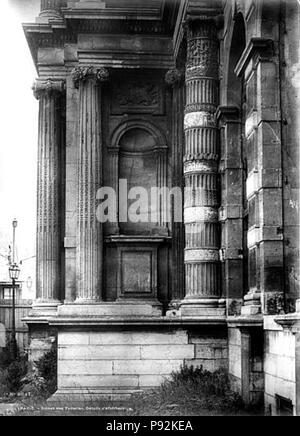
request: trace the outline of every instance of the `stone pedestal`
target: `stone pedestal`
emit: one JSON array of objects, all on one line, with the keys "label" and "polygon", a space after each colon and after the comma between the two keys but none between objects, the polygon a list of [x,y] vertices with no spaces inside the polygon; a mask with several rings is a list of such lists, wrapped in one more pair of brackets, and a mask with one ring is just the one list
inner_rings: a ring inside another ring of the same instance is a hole
[{"label": "stone pedestal", "polygon": [[244,298],[244,305],[241,309],[241,315],[243,316],[247,316],[247,315],[251,316],[261,314],[261,293],[259,292],[249,292]]},{"label": "stone pedestal", "polygon": [[216,29],[213,20],[197,20],[189,23],[187,32],[188,46],[186,73],[186,102],[184,126],[185,130],[185,141],[184,174],[186,190],[185,194],[184,215],[186,243],[185,252],[186,297],[182,304],[182,315],[201,313],[202,309],[218,308],[220,296],[219,234],[218,211],[219,200],[218,167],[219,154],[217,139],[218,134],[215,113],[218,103],[218,45]]},{"label": "stone pedestal", "polygon": [[[206,370],[214,371],[225,367],[227,362],[227,340],[224,331],[225,323],[215,323],[214,337],[203,335],[203,330],[192,321],[178,320],[169,320],[164,317],[154,316],[142,316],[136,312],[133,316],[120,316],[124,311],[124,305],[120,306],[116,305],[116,311],[112,311],[112,305],[107,305],[107,316],[95,316],[95,312],[101,312],[100,306],[90,306],[90,317],[72,316],[67,307],[61,307],[57,318],[50,321],[58,330],[58,392],[50,399],[50,403],[72,402],[85,403],[103,400],[111,400],[118,401],[128,399],[132,393],[160,386],[163,381],[169,378],[172,372],[179,371],[181,366],[202,366]],[[77,310],[81,307],[87,312],[88,306],[77,306]]]}]

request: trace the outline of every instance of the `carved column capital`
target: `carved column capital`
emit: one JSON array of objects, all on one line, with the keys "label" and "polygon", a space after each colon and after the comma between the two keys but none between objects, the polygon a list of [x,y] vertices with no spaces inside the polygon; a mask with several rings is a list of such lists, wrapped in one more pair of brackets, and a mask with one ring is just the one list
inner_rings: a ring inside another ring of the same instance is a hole
[{"label": "carved column capital", "polygon": [[67,5],[67,1],[65,0],[41,0],[41,8],[40,17],[56,18],[60,18],[61,16],[61,9]]},{"label": "carved column capital", "polygon": [[72,74],[73,81],[75,85],[75,86],[78,90],[80,82],[85,82],[90,79],[90,80],[94,80],[97,82],[105,82],[109,80],[109,73],[108,69],[104,68],[105,67],[97,68],[90,66],[86,67],[78,66],[73,69]]},{"label": "carved column capital", "polygon": [[41,95],[44,93],[49,93],[47,94],[56,93],[61,93],[65,92],[65,81],[63,80],[57,80],[49,78],[49,79],[42,80],[38,79],[34,84],[32,88],[34,95],[36,99],[40,99]]},{"label": "carved column capital", "polygon": [[186,79],[191,80],[197,76],[218,77],[218,69],[219,69],[217,53],[218,53],[218,48],[217,27],[212,19],[198,18],[199,19],[190,21],[186,24],[187,44],[188,47],[187,52],[187,65]]},{"label": "carved column capital", "polygon": [[184,78],[184,72],[178,69],[172,69],[168,71],[165,76],[165,81],[167,85],[174,88],[176,86],[178,86],[183,82]]}]

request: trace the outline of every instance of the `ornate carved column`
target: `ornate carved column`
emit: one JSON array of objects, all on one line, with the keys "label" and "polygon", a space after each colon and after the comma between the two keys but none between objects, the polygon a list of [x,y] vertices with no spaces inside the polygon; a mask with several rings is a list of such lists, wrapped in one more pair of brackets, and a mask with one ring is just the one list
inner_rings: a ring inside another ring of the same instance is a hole
[{"label": "ornate carved column", "polygon": [[218,212],[219,201],[218,166],[219,155],[217,137],[217,127],[215,114],[218,103],[218,44],[216,27],[213,20],[203,19],[189,22],[187,29],[186,101],[184,128],[185,132],[185,145],[184,170],[185,186],[189,189],[185,198],[184,213],[186,242],[185,253],[186,296],[182,308],[187,314],[196,315],[202,307],[206,308],[217,307],[220,296],[219,259],[219,235]]},{"label": "ornate carved column", "polygon": [[62,121],[63,94],[66,86],[63,81],[50,79],[46,81],[38,80],[33,87],[34,95],[39,101],[39,137],[38,160],[38,194],[37,217],[37,300],[34,307],[55,307],[60,303],[61,295],[61,264],[62,236],[61,232],[62,226],[62,182],[61,177],[62,171],[60,167],[62,160],[62,134],[63,130]]},{"label": "ornate carved column", "polygon": [[97,69],[93,67],[77,67],[73,72],[73,80],[80,93],[79,122],[79,181],[78,204],[78,230],[77,253],[77,303],[92,303],[102,299],[103,274],[103,225],[97,221],[96,212],[96,194],[102,183],[102,140],[101,117],[101,88],[100,83],[108,80],[109,74],[107,70],[103,68]]},{"label": "ornate carved column", "polygon": [[[177,69],[167,71],[165,79],[167,85],[171,88],[172,96],[172,181],[173,187],[178,187],[183,189],[184,185],[183,180],[184,127],[184,113],[185,97],[184,72]],[[172,229],[173,242],[172,247],[172,304],[175,305],[183,299],[185,294],[184,277],[184,224],[181,222],[172,222]]]}]

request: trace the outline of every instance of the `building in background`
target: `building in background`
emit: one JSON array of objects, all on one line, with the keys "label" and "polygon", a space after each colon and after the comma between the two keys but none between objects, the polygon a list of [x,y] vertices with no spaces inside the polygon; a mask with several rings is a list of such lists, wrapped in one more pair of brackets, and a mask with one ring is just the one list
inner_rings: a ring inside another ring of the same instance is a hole
[{"label": "building in background", "polygon": [[[246,404],[263,402],[271,414],[289,413],[300,415],[299,280],[299,208],[300,67],[299,50],[300,33],[298,1],[243,0],[137,0],[75,1],[41,0],[41,12],[35,22],[23,26],[38,72],[34,93],[40,104],[39,124],[37,259],[37,298],[27,322],[30,327],[32,360],[57,338],[59,350],[57,400],[107,397],[124,398],[133,391],[159,385],[164,378],[182,365],[200,365],[209,370],[227,368],[233,389],[241,393]],[[148,193],[152,187],[191,187],[191,194],[184,198],[184,223],[166,219],[159,201],[156,222],[131,223],[123,219],[121,200],[116,222],[101,224],[96,220],[98,188],[111,186],[122,201],[124,193],[119,191],[119,179],[126,179],[129,187],[142,186]]]},{"label": "building in background", "polygon": [[[19,265],[21,272],[15,288],[16,307],[15,311],[16,327],[16,337],[19,351],[26,354],[28,350],[28,326],[23,320],[29,313],[35,294],[35,273],[36,255],[30,256],[24,259],[19,259],[17,247],[16,248],[16,260]],[[13,300],[13,289],[12,282],[9,276],[9,266],[12,262],[12,253],[11,244],[3,234],[0,234],[0,245],[1,249],[0,256],[0,307],[1,341],[0,349],[7,346],[11,337],[12,326]]]}]

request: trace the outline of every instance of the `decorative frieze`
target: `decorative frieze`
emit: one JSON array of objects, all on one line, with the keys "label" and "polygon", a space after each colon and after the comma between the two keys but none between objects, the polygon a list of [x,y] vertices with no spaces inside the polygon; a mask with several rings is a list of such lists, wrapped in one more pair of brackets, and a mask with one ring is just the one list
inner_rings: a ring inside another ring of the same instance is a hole
[{"label": "decorative frieze", "polygon": [[48,79],[44,81],[38,79],[33,88],[34,94],[39,100],[39,126],[38,149],[38,183],[37,230],[37,304],[58,304],[61,297],[61,252],[62,236],[61,232],[62,226],[62,182],[61,178],[62,172],[62,154],[63,110],[64,106],[63,99],[63,92],[65,88],[65,82]]},{"label": "decorative frieze", "polygon": [[216,27],[214,21],[197,20],[188,23],[187,34],[186,98],[185,115],[184,119],[185,139],[184,174],[186,190],[184,217],[186,238],[185,255],[186,289],[186,296],[183,307],[197,301],[204,305],[211,300],[216,300],[216,307],[220,293],[219,262],[219,229],[218,218],[219,196],[218,164],[219,156],[217,137],[217,124],[215,114],[218,103],[218,44]]}]

